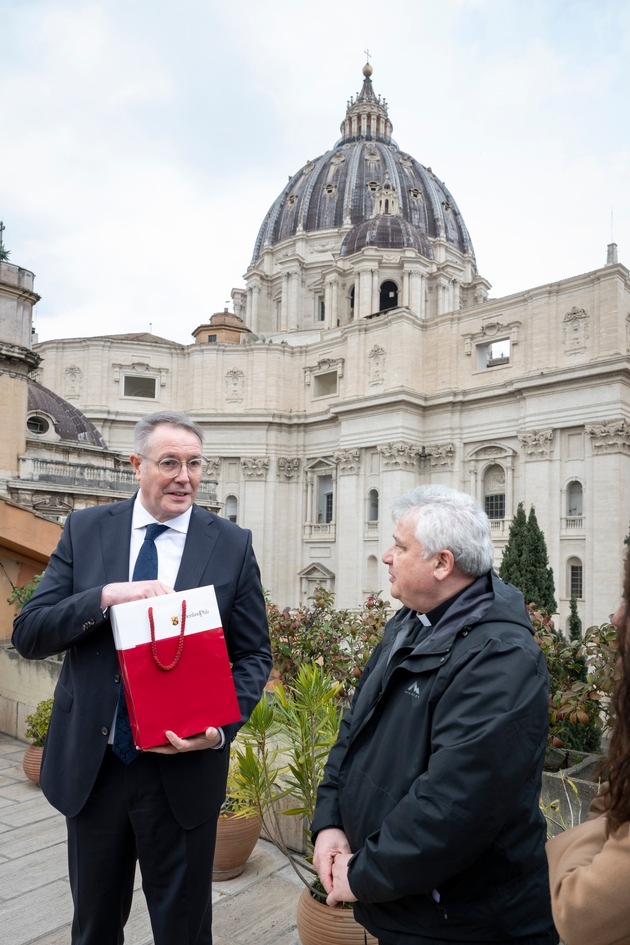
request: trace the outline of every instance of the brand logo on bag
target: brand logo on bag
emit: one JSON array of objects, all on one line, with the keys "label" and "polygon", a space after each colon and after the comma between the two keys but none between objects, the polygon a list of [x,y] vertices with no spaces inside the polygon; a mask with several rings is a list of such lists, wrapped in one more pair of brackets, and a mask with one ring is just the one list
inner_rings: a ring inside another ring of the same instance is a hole
[{"label": "brand logo on bag", "polygon": [[175,615],[171,617],[171,621],[173,626],[178,626],[179,624],[179,617]]},{"label": "brand logo on bag", "polygon": [[200,609],[199,611],[193,612],[188,612],[188,619],[204,616],[209,614],[209,609]]}]

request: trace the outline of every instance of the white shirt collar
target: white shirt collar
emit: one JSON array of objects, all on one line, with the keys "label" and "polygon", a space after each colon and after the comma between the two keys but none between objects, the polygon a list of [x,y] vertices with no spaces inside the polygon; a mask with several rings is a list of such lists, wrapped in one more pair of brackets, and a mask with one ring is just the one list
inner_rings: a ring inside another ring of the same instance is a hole
[{"label": "white shirt collar", "polygon": [[[146,510],[141,501],[139,493],[134,504],[132,518],[132,529],[139,529],[158,521]],[[176,517],[164,523],[171,529],[186,534],[188,529],[192,512],[192,505],[187,511]]]}]

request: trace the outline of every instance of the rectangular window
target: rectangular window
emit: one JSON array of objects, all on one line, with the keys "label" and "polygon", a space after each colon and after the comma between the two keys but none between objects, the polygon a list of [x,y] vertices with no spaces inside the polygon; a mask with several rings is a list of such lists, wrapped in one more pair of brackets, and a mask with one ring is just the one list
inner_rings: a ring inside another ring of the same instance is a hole
[{"label": "rectangular window", "polygon": [[338,376],[337,371],[330,371],[325,373],[314,376],[314,386],[313,397],[319,397],[336,395],[338,391]]},{"label": "rectangular window", "polygon": [[570,565],[570,597],[574,597],[577,599],[583,598],[583,565]]},{"label": "rectangular window", "polygon": [[484,502],[485,511],[489,519],[501,519],[505,518],[505,494],[493,494],[485,497]]},{"label": "rectangular window", "polygon": [[323,298],[319,298],[317,301],[317,321],[321,322],[325,322],[325,302]]},{"label": "rectangular window", "polygon": [[156,399],[156,378],[133,375],[125,375],[123,379],[123,395],[127,397],[139,397],[149,399]]},{"label": "rectangular window", "polygon": [[490,343],[480,344],[476,346],[476,370],[483,370],[501,365],[509,364],[510,360],[510,338],[504,338]]},{"label": "rectangular window", "polygon": [[317,477],[317,515],[316,520],[318,524],[327,524],[333,522],[333,480],[332,475],[323,475]]},{"label": "rectangular window", "polygon": [[217,341],[217,334],[209,334],[208,337],[208,343],[216,343]]}]

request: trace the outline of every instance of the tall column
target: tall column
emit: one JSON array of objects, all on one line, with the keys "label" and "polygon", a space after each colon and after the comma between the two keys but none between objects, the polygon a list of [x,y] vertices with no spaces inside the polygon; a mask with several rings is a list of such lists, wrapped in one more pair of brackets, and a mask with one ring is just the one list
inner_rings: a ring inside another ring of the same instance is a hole
[{"label": "tall column", "polygon": [[289,330],[298,330],[300,327],[300,307],[299,300],[300,274],[299,270],[293,270],[289,275],[289,305],[288,318]]},{"label": "tall column", "polygon": [[249,307],[250,311],[249,326],[256,335],[259,331],[259,322],[260,314],[259,310],[260,294],[260,285],[256,284],[249,289]]},{"label": "tall column", "polygon": [[29,373],[40,363],[41,358],[31,350],[32,330],[32,308],[40,298],[33,290],[34,277],[32,273],[6,262],[0,262],[0,414],[3,419],[3,431],[0,440],[0,481],[16,477],[18,473],[18,456],[24,454],[26,447],[26,424],[28,401],[27,381]]},{"label": "tall column", "polygon": [[372,305],[372,270],[366,267],[358,270],[357,289],[355,300],[355,318],[362,318],[372,314],[373,310]]},{"label": "tall column", "polygon": [[282,280],[282,292],[281,301],[280,324],[277,328],[281,331],[287,331],[289,324],[289,299],[290,273],[284,272]]},{"label": "tall column", "polygon": [[342,320],[340,312],[338,310],[338,298],[339,282],[336,278],[331,281],[331,293],[330,318],[330,327],[336,327]]},{"label": "tall column", "polygon": [[371,270],[371,303],[370,314],[373,313],[378,312],[380,307],[379,300],[379,273],[377,267]]}]

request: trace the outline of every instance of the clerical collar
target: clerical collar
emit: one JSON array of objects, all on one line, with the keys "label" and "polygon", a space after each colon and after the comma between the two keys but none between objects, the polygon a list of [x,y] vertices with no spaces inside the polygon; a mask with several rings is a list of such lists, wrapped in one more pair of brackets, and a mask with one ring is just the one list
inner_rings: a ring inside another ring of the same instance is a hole
[{"label": "clerical collar", "polygon": [[423,614],[417,613],[417,618],[424,627],[435,626],[455,601],[465,591],[469,585],[468,585],[431,610]]}]

